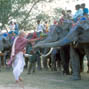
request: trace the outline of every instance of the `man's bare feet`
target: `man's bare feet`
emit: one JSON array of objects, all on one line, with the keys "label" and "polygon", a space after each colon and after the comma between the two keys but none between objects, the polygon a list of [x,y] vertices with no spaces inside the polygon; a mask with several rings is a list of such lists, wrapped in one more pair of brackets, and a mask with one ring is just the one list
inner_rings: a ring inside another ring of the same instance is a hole
[{"label": "man's bare feet", "polygon": [[16,80],[16,84],[20,87],[24,89],[24,83],[19,81],[23,81],[22,80],[20,77],[19,80]]},{"label": "man's bare feet", "polygon": [[16,80],[17,85],[19,82],[19,80]]},{"label": "man's bare feet", "polygon": [[21,77],[19,77],[19,81],[23,82],[21,81],[23,81]]}]

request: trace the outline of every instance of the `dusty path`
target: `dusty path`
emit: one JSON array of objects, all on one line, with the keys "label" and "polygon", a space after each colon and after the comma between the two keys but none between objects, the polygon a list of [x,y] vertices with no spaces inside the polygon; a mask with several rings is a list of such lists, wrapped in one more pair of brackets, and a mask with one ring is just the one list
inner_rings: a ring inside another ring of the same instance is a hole
[{"label": "dusty path", "polygon": [[[72,76],[62,75],[62,73],[60,72],[54,72],[48,71],[36,72],[35,74],[27,75],[27,70],[25,70],[23,74],[22,75],[22,76],[24,80],[24,84],[25,88],[24,89],[89,89],[89,74],[85,73],[82,73],[82,80],[80,81],[70,81],[70,77]],[[21,88],[21,86],[16,85],[12,74],[12,71],[6,71],[4,68],[4,71],[3,69],[1,73],[0,71],[0,89],[22,89],[24,88]]]}]

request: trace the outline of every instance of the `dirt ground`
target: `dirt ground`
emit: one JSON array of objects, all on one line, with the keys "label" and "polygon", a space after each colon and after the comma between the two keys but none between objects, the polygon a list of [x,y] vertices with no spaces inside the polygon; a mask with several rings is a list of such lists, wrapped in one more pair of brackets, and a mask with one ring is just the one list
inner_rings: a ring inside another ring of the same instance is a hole
[{"label": "dirt ground", "polygon": [[[76,81],[74,81],[70,80],[71,76],[67,75],[63,75],[61,71],[57,72],[53,72],[49,70],[50,71],[44,71],[46,70],[40,71],[36,71],[36,73],[28,75],[27,72],[27,70],[25,69],[22,75],[24,82],[24,89],[89,89],[89,74],[85,73],[85,72],[81,74],[82,78],[82,80]],[[22,83],[21,85],[16,85],[15,82],[12,72],[12,70],[8,71],[4,68],[0,73],[0,89],[23,89],[22,87]]]}]

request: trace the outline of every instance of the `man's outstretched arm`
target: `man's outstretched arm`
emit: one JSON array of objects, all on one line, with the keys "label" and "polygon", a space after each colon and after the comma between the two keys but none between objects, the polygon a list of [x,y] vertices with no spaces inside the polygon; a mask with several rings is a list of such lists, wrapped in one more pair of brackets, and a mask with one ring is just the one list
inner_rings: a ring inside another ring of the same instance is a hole
[{"label": "man's outstretched arm", "polygon": [[28,40],[28,42],[34,42],[38,40],[42,39],[42,37],[38,38]]}]

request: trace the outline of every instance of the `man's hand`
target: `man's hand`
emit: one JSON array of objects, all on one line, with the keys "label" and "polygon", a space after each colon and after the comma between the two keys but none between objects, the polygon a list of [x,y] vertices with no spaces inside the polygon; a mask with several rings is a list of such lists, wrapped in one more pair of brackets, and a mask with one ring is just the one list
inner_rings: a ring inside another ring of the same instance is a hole
[{"label": "man's hand", "polygon": [[40,38],[30,39],[29,42],[34,42],[43,38],[41,36]]}]

